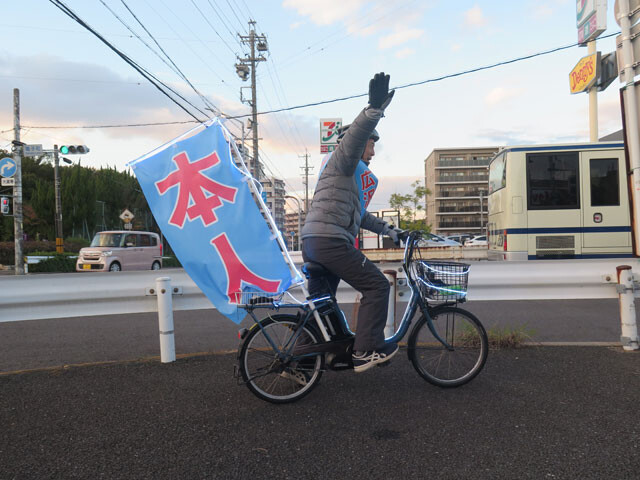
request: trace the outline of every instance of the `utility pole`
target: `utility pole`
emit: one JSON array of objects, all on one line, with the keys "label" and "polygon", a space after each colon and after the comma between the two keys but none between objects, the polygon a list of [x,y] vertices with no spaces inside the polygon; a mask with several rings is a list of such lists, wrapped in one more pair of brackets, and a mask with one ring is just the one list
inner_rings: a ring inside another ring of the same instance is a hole
[{"label": "utility pole", "polygon": [[61,186],[59,168],[59,158],[58,145],[54,145],[54,178],[55,200],[55,220],[56,242],[56,253],[63,253],[64,251],[62,222],[61,199]]},{"label": "utility pole", "polygon": [[[255,31],[255,21],[252,20],[248,22],[250,27],[249,35],[239,35],[240,41],[250,47],[250,54],[242,58],[238,57],[238,63],[236,65],[236,71],[239,77],[245,82],[251,76],[251,101],[247,102],[242,97],[242,89],[241,92],[241,101],[249,104],[252,108],[251,126],[253,137],[253,175],[259,182],[261,175],[261,165],[259,161],[258,127],[257,110],[256,79],[256,70],[257,62],[266,61],[266,59],[260,52],[268,52],[267,40],[265,35],[257,35]],[[256,57],[256,51],[260,54]]]},{"label": "utility pole", "polygon": [[309,166],[309,155],[307,150],[304,155],[299,155],[299,158],[305,158],[305,166],[300,168],[304,169],[303,170],[303,175],[304,179],[303,182],[305,186],[305,215],[308,214],[309,208],[309,170],[313,170],[313,166]]},{"label": "utility pole", "polygon": [[23,251],[23,221],[22,188],[21,156],[23,145],[20,139],[20,108],[19,89],[14,88],[13,93],[14,121],[14,145],[13,158],[16,165],[15,182],[13,190],[14,235],[15,249],[15,275],[25,275]]}]

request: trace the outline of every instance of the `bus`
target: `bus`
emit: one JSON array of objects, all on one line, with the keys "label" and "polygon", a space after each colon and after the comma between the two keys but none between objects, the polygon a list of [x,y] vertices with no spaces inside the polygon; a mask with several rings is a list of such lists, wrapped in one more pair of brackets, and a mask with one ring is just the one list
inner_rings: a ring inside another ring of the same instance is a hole
[{"label": "bus", "polygon": [[526,260],[547,259],[633,257],[632,247],[627,168],[623,142],[599,142],[597,143],[520,146],[508,147],[498,152],[490,162],[489,169],[488,222],[488,259],[493,260]]}]

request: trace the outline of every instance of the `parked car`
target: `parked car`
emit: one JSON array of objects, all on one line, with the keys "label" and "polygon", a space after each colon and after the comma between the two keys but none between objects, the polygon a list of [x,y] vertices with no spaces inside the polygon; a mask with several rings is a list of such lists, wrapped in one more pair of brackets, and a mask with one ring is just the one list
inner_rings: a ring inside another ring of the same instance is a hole
[{"label": "parked car", "polygon": [[465,246],[488,246],[487,237],[486,235],[480,235],[482,236],[477,236],[465,242]]},{"label": "parked car", "polygon": [[422,233],[422,239],[419,241],[418,246],[423,247],[434,247],[451,246],[460,247],[461,245],[459,242],[452,240],[430,233]]},{"label": "parked car", "polygon": [[150,232],[121,230],[123,231],[110,231],[100,232],[95,235],[90,246],[81,249],[76,264],[76,271],[109,271],[132,270],[143,270],[147,269],[158,270],[162,268],[162,245],[158,234]]},{"label": "parked car", "polygon": [[464,246],[465,242],[473,237],[473,235],[467,234],[454,234],[456,235],[451,235],[444,238],[455,241]]}]

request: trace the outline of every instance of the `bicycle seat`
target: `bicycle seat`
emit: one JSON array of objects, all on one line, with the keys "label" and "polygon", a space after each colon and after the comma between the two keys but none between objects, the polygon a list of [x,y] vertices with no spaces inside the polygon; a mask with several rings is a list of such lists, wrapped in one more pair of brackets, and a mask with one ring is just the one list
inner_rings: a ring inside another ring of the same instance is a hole
[{"label": "bicycle seat", "polygon": [[312,262],[305,262],[302,268],[302,271],[307,279],[314,277],[315,278],[329,275],[332,273],[322,265],[318,263]]}]

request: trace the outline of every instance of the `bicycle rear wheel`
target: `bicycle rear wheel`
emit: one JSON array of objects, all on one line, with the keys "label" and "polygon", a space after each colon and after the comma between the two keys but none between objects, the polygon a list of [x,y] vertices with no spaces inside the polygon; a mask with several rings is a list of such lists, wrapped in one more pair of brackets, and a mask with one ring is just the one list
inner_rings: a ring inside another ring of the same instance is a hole
[{"label": "bicycle rear wheel", "polygon": [[[320,337],[311,326],[304,326],[302,332],[296,337],[298,318],[294,315],[274,315],[261,321],[259,325],[254,325],[245,338],[239,350],[239,366],[242,377],[249,389],[259,398],[274,403],[286,403],[296,401],[310,392],[320,379],[324,366],[324,355],[311,356],[296,360],[282,361],[277,353],[287,351],[292,344],[298,346],[318,343]],[[267,335],[277,347],[277,352],[268,340]]]},{"label": "bicycle rear wheel", "polygon": [[482,369],[486,361],[488,353],[488,341],[485,329],[477,318],[469,312],[456,307],[443,306],[435,308],[429,312],[432,319],[434,331],[452,348],[447,348],[438,340],[429,327],[427,318],[423,315],[418,321],[411,333],[408,342],[408,354],[415,368],[424,379],[433,384],[442,387],[455,387],[463,385],[473,379]]}]

